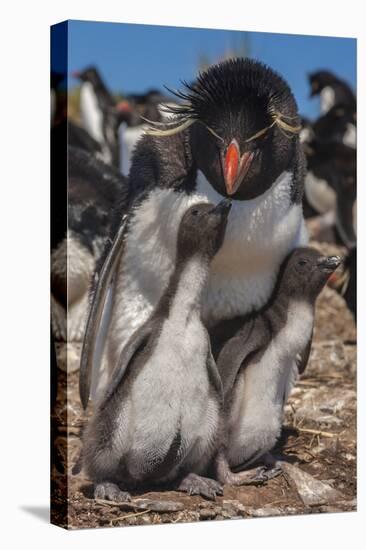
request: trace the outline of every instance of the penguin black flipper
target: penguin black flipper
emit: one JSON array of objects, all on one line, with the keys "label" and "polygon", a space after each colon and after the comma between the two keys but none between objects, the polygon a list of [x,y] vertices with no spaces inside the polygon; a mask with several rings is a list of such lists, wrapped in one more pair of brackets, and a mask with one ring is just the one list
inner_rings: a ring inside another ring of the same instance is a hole
[{"label": "penguin black flipper", "polygon": [[102,400],[101,408],[103,408],[110,400],[113,396],[115,392],[122,382],[128,368],[134,361],[137,355],[143,352],[146,348],[150,337],[154,331],[155,321],[149,321],[139,329],[133,335],[122,350],[118,362],[111,375],[111,377],[108,383],[108,388]]},{"label": "penguin black flipper", "polygon": [[234,384],[236,378],[240,369],[247,359],[255,353],[259,351],[263,345],[268,339],[268,335],[265,325],[256,321],[244,325],[243,329],[233,337],[226,342],[219,355],[217,361],[217,366],[222,380],[224,393],[224,399],[226,399]]},{"label": "penguin black flipper", "polygon": [[112,281],[114,273],[117,267],[123,251],[124,237],[126,228],[127,216],[125,216],[122,221],[119,227],[108,254],[100,271],[97,283],[95,287],[86,326],[80,363],[79,388],[80,398],[84,409],[86,409],[90,394],[93,362],[98,334],[100,330],[100,326],[108,289]]},{"label": "penguin black flipper", "polygon": [[308,342],[302,353],[296,358],[296,363],[298,370],[299,375],[301,375],[305,370],[308,363],[309,358],[312,344],[313,334],[313,327],[311,333],[311,334]]},{"label": "penguin black flipper", "polygon": [[209,377],[210,381],[217,392],[219,396],[222,405],[224,401],[224,393],[222,380],[217,366],[212,354],[211,347],[209,339],[208,340],[208,346],[207,365]]}]

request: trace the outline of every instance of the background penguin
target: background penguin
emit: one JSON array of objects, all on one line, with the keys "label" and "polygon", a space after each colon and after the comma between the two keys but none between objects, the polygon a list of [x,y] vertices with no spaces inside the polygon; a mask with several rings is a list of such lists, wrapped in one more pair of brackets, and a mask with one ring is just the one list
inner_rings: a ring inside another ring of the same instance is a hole
[{"label": "background penguin", "polygon": [[[67,234],[60,232],[54,240],[51,255],[51,282],[52,328],[56,340],[73,341],[81,341],[84,333],[84,326],[88,303],[88,294],[91,278],[108,236],[111,222],[111,213],[117,201],[127,201],[128,189],[126,179],[116,171],[85,151],[72,147],[68,147],[68,190]],[[62,182],[58,182],[60,188]],[[66,311],[68,316],[66,323]]]},{"label": "background penguin", "polygon": [[[136,331],[123,350],[109,381],[107,390],[99,402],[85,432],[83,451],[83,460],[88,474],[95,483],[95,497],[121,501],[129,496],[121,490],[153,483],[174,482],[174,487],[192,494],[201,494],[209,498],[222,493],[221,485],[212,479],[200,477],[206,470],[216,451],[221,414],[222,386],[211,352],[209,338],[201,320],[201,307],[202,295],[209,271],[209,263],[222,244],[230,205],[230,201],[224,200],[215,207],[209,204],[197,204],[186,211],[180,225],[177,242],[176,267],[156,308],[145,324]],[[81,372],[80,385],[82,402],[86,407],[89,393]],[[108,261],[114,261],[112,252]]]},{"label": "background penguin", "polygon": [[338,240],[348,248],[352,248],[355,244],[356,240],[354,214],[354,207],[356,199],[356,153],[354,149],[337,142],[324,144],[314,141],[306,147],[307,154],[308,170],[305,182],[305,195],[307,202],[316,214],[327,215],[324,226],[333,225],[337,232]]},{"label": "background penguin", "polygon": [[[224,197],[231,197],[233,202],[223,245],[212,263],[203,305],[203,318],[206,326],[261,308],[267,302],[275,284],[279,267],[289,251],[307,241],[302,211],[304,156],[298,137],[300,127],[295,100],[286,82],[269,68],[256,61],[238,58],[212,66],[198,77],[196,82],[177,95],[185,104],[172,109],[176,118],[164,126],[158,126],[140,140],[135,151],[129,177],[132,205],[124,231],[121,225],[119,233],[120,260],[109,266],[110,273],[103,284],[99,281],[89,319],[82,356],[83,372],[88,373],[92,368],[96,349],[103,349],[106,334],[109,367],[116,364],[121,350],[132,333],[145,322],[160,298],[174,268],[177,231],[184,212],[195,202],[209,201],[216,204]],[[119,217],[123,222],[126,211],[120,210]],[[112,308],[104,307],[108,296]]]},{"label": "background penguin", "polygon": [[[298,361],[298,355],[309,356],[313,326],[315,301],[329,277],[340,264],[340,258],[336,256],[325,257],[312,248],[299,248],[291,253],[283,263],[276,287],[267,306],[252,316],[242,317],[222,323],[216,327],[214,356],[218,356],[217,364],[223,383],[225,407],[227,415],[227,436],[226,457],[231,467],[238,468],[252,464],[273,448],[280,434],[283,408],[299,372],[303,371],[307,360]],[[227,334],[233,336],[227,341]]]},{"label": "background penguin", "polygon": [[120,170],[127,177],[130,170],[132,155],[137,144],[147,129],[146,121],[161,122],[167,119],[168,115],[165,111],[165,108],[177,104],[157,90],[152,89],[144,94],[131,94],[127,96],[125,100],[118,103],[116,107],[119,114],[121,123],[118,129],[120,146]]},{"label": "background penguin", "polygon": [[[343,93],[334,93],[333,106],[313,123],[306,121],[301,134],[301,138],[307,158],[307,172],[305,180],[304,207],[304,214],[306,218],[314,218],[311,222],[312,232],[318,240],[334,241],[352,248],[355,243],[355,234],[354,207],[356,195],[356,100],[354,95],[345,83],[340,83],[340,89],[345,85],[348,91]],[[338,82],[336,76],[321,72],[313,75],[310,80],[314,90],[321,90],[328,82]]]},{"label": "background penguin", "polygon": [[101,160],[104,160],[103,151],[101,146],[95,139],[90,136],[86,130],[77,124],[73,122],[69,119],[67,119],[68,145],[76,148],[81,149],[90,153]]},{"label": "background penguin", "polygon": [[130,170],[132,154],[138,142],[143,135],[146,129],[146,123],[142,120],[141,115],[133,102],[129,99],[120,102],[115,106],[119,116],[120,123],[118,129],[120,153],[120,172],[127,177]]},{"label": "background penguin", "polygon": [[313,72],[308,76],[311,89],[310,97],[320,95],[320,108],[321,114],[327,113],[334,105],[341,104],[346,105],[355,112],[356,110],[356,98],[351,88],[346,82],[339,78],[331,72],[322,70],[322,71]]},{"label": "background penguin", "polygon": [[343,104],[335,104],[328,112],[317,119],[312,126],[313,136],[318,142],[323,143],[336,142],[341,143],[354,149],[356,148],[356,118],[354,110]]},{"label": "background penguin", "polygon": [[86,130],[72,121],[67,116],[67,99],[66,88],[61,85],[66,82],[66,74],[51,72],[51,145],[56,153],[61,151],[67,144],[76,147],[83,149],[100,157],[102,156],[102,149],[98,142],[92,138]]},{"label": "background penguin", "polygon": [[82,71],[73,73],[74,78],[81,80],[80,97],[80,109],[82,124],[84,128],[94,140],[98,142],[102,148],[103,160],[119,169],[119,154],[118,127],[120,123],[119,116],[115,108],[116,102],[112,95],[108,90],[99,73],[95,67],[89,67]]}]

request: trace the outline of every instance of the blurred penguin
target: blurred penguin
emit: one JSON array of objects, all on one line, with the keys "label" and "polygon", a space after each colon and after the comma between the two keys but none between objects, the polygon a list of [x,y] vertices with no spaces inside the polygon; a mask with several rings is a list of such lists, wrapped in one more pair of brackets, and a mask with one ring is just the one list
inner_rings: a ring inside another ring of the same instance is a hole
[{"label": "blurred penguin", "polygon": [[355,112],[356,110],[356,98],[350,86],[344,81],[331,72],[324,70],[311,73],[308,78],[311,88],[310,97],[320,96],[320,106],[321,114],[325,114],[334,106],[340,104],[344,104],[346,105]]},{"label": "blurred penguin", "polygon": [[118,127],[120,123],[119,117],[115,108],[116,102],[112,95],[107,88],[98,70],[93,65],[79,72],[74,72],[73,76],[81,81],[80,98],[80,110],[83,127],[88,133],[101,147],[104,161],[118,168],[119,166],[119,156]]},{"label": "blurred penguin", "polygon": [[143,135],[148,125],[147,121],[158,123],[167,120],[171,115],[167,115],[166,108],[178,105],[156,89],[152,89],[144,94],[131,94],[127,96],[125,100],[117,104],[116,108],[119,114],[120,125],[119,130],[120,154],[120,170],[123,175],[128,176],[130,168],[132,155],[137,143]]},{"label": "blurred penguin", "polygon": [[82,341],[85,318],[88,306],[88,292],[94,270],[111,228],[112,212],[117,202],[127,200],[128,192],[126,179],[115,170],[85,151],[74,147],[68,147],[68,188],[67,233],[59,234],[52,251],[51,258],[52,326],[55,339],[65,341]]}]

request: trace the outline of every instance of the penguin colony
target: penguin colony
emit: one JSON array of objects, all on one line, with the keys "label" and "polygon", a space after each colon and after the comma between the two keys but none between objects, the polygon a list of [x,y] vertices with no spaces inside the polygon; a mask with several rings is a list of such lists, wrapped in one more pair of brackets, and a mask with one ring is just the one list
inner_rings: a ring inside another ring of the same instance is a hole
[{"label": "penguin colony", "polygon": [[[317,215],[321,229],[335,226],[337,237],[350,249],[344,295],[355,314],[355,234],[353,218],[355,196],[356,104],[352,90],[335,76],[323,71],[310,76],[311,95],[320,95],[322,116],[314,123],[300,119],[294,98],[286,82],[272,70],[257,61],[234,59],[213,66],[176,94],[176,101],[164,109],[171,114],[167,119],[159,106],[167,99],[156,90],[118,103],[112,98],[95,67],[76,74],[81,82],[81,114],[83,126],[71,125],[69,156],[69,227],[67,235],[57,237],[52,254],[53,329],[56,338],[84,340],[80,369],[80,397],[85,409],[93,396],[93,413],[83,436],[82,464],[94,484],[95,497],[118,501],[129,500],[131,490],[152,485],[164,486],[214,499],[225,483],[236,485],[259,484],[281,473],[281,463],[269,453],[280,435],[283,408],[298,375],[305,369],[310,351],[316,298],[341,261],[339,257],[325,257],[308,247],[304,217]],[[57,308],[83,303],[81,315],[65,329]],[[123,143],[122,130],[138,128],[130,142]],[[93,277],[88,318],[84,328],[88,287]],[[67,253],[70,262],[68,273],[60,267]]]},{"label": "penguin colony", "polygon": [[344,297],[350,310],[356,319],[356,192],[357,185],[356,172],[357,143],[356,139],[357,129],[356,97],[347,83],[328,71],[318,71],[309,75],[310,97],[320,97],[320,117],[313,123],[303,118],[303,128],[300,134],[300,139],[303,144],[307,162],[307,173],[305,179],[304,208],[304,216],[314,222],[315,231],[314,238],[321,242],[334,242],[344,246],[347,250],[344,275],[335,279],[335,287]]},{"label": "penguin colony", "polygon": [[[51,77],[51,177],[54,194],[52,201],[52,217],[54,221],[51,250],[51,287],[52,329],[55,340],[81,342],[83,338],[88,305],[88,293],[93,274],[111,229],[111,212],[118,201],[126,201],[128,192],[126,176],[129,168],[131,151],[143,131],[142,115],[157,121],[162,119],[161,105],[167,99],[155,89],[143,95],[128,96],[124,101],[118,102],[108,90],[96,67],[89,67],[72,75],[80,81],[80,103],[81,125],[67,116],[67,98],[65,85],[66,75],[52,72]],[[64,232],[67,217],[69,227]],[[65,210],[59,207],[65,203]]]}]

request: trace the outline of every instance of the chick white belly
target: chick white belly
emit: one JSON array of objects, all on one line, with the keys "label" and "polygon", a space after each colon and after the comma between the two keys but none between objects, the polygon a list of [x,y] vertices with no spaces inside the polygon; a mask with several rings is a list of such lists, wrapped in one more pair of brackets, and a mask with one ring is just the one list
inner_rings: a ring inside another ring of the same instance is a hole
[{"label": "chick white belly", "polygon": [[[135,479],[148,478],[155,464],[161,462],[168,452],[177,434],[180,433],[179,461],[176,466],[185,465],[198,473],[200,469],[205,467],[214,447],[219,423],[219,407],[215,392],[210,384],[206,363],[207,351],[207,340],[201,323],[193,322],[189,332],[179,334],[168,326],[163,330],[152,356],[137,375],[131,381],[118,416],[118,429],[113,437],[113,448],[116,456],[123,457],[129,474]],[[169,474],[174,475],[174,467]]]},{"label": "chick white belly", "polygon": [[289,390],[288,386],[292,382],[294,370],[297,369],[295,361],[288,357],[280,357],[271,345],[258,362],[249,366],[239,374],[234,391],[233,401],[228,421],[229,438],[228,451],[230,465],[234,466],[242,464],[260,456],[273,448],[281,432],[283,406]]},{"label": "chick white belly", "polygon": [[[206,324],[210,325],[218,320],[246,314],[263,306],[268,300],[273,289],[279,268],[286,255],[297,246],[305,245],[308,239],[302,214],[302,205],[291,203],[290,188],[292,174],[285,171],[264,195],[249,201],[234,201],[229,217],[223,246],[212,262],[207,288],[204,296],[203,317]],[[223,197],[215,192],[200,173],[196,192],[189,195],[169,189],[158,189],[153,191],[136,212],[131,224],[124,254],[115,279],[112,315],[107,345],[108,353],[108,368],[112,369],[124,344],[130,336],[149,316],[162,294],[175,265],[176,239],[180,221],[185,211],[194,203],[211,201],[216,205]]]},{"label": "chick white belly", "polygon": [[234,397],[228,423],[228,428],[230,433],[229,444],[229,461],[232,466],[238,465],[256,458],[273,448],[280,434],[282,422],[282,411],[291,390],[294,385],[298,375],[296,360],[297,355],[303,352],[311,337],[314,317],[313,307],[304,300],[295,300],[289,305],[286,318],[286,323],[274,337],[260,357],[240,372],[234,391]]}]

